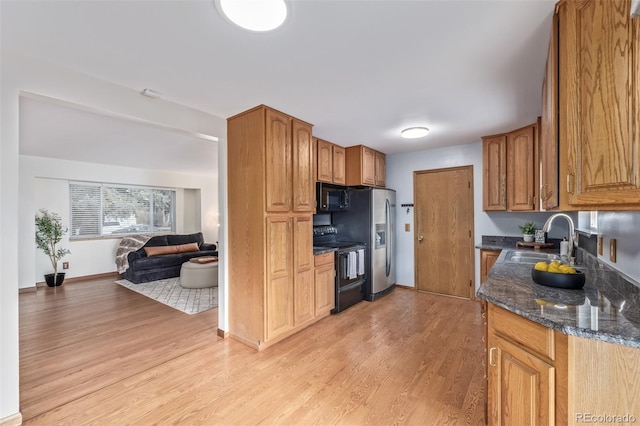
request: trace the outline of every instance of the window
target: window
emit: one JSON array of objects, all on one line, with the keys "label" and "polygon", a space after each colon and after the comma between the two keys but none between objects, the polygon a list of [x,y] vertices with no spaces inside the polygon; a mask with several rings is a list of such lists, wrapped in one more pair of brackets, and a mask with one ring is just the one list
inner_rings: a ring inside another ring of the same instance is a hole
[{"label": "window", "polygon": [[91,238],[107,236],[118,236],[132,234],[146,234],[175,232],[175,190],[133,186],[122,186],[107,184],[70,182],[69,186],[71,213],[71,239]]}]

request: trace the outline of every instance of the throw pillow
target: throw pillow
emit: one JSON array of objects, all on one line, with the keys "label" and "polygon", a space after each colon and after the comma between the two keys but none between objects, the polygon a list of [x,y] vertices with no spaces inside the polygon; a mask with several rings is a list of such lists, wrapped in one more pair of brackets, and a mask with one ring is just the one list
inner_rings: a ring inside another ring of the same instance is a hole
[{"label": "throw pillow", "polygon": [[170,254],[174,254],[192,252],[199,251],[198,244],[194,242],[193,243],[178,245],[163,246],[153,247],[144,247],[145,252],[148,257],[160,255]]}]

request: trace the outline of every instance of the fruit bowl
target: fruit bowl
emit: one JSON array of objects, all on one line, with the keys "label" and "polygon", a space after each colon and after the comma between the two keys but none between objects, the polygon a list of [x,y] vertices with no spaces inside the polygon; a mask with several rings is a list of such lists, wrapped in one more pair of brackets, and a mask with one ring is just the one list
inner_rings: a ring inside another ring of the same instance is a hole
[{"label": "fruit bowl", "polygon": [[549,272],[541,271],[534,269],[532,269],[531,275],[534,282],[541,285],[550,287],[566,289],[581,289],[585,283],[585,274],[579,270],[574,274],[568,274]]}]

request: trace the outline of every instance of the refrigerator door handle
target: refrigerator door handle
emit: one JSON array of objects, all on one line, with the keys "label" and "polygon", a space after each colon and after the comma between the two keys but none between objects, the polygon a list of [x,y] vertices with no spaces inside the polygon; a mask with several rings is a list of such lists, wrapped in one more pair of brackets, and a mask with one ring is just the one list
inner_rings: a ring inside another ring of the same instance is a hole
[{"label": "refrigerator door handle", "polygon": [[390,203],[388,199],[386,199],[385,204],[385,250],[385,262],[386,266],[385,270],[387,278],[390,274],[391,266],[391,259],[392,247],[390,247],[392,243],[390,236],[390,220],[391,218]]}]

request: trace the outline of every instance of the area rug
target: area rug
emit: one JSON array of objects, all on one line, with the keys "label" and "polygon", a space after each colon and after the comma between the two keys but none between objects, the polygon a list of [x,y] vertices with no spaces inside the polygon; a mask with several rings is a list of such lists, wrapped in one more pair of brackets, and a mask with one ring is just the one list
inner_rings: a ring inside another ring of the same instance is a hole
[{"label": "area rug", "polygon": [[135,284],[127,280],[116,280],[115,282],[120,285],[164,304],[188,314],[195,314],[218,307],[218,287],[195,289],[188,289],[180,286],[180,279],[179,277],[138,284]]}]

